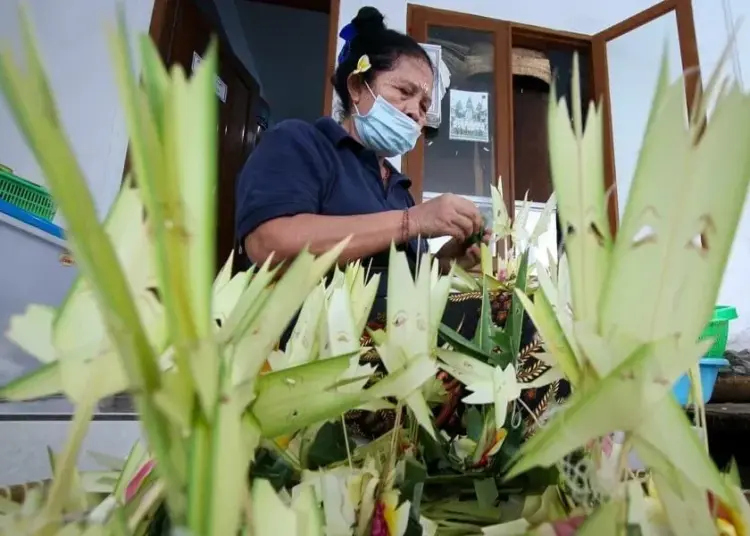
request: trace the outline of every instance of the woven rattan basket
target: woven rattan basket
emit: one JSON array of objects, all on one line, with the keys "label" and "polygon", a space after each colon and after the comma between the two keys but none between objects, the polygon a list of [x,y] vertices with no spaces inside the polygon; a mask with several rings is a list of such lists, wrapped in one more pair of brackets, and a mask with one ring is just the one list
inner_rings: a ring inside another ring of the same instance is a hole
[{"label": "woven rattan basket", "polygon": [[[512,74],[518,76],[528,76],[537,78],[550,85],[552,78],[551,68],[549,60],[543,52],[517,47],[512,49]],[[491,72],[495,69],[493,64],[494,48],[488,44],[481,43],[472,48],[471,54],[467,55],[465,61],[465,68],[468,76]]]}]

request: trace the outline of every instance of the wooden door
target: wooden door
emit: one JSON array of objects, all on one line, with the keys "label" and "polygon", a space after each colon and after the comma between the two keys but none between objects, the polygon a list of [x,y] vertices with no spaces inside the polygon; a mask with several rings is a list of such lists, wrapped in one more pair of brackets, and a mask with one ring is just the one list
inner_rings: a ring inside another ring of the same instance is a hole
[{"label": "wooden door", "polygon": [[217,210],[217,268],[223,265],[233,248],[235,240],[235,187],[237,178],[249,153],[247,141],[247,131],[253,131],[253,102],[258,93],[257,87],[252,87],[233,65],[230,59],[222,57],[220,68],[220,77],[227,87],[227,101],[221,104],[219,112],[219,174],[217,187],[219,203]]},{"label": "wooden door", "polygon": [[[219,44],[219,60],[217,85],[218,115],[218,174],[217,195],[218,199],[216,231],[217,235],[216,264],[217,270],[221,268],[232,250],[234,242],[235,186],[237,177],[253,146],[251,142],[256,131],[254,111],[260,98],[258,85],[234,54],[229,45],[222,40]],[[162,57],[167,65],[179,64],[190,74],[195,63],[203,57],[212,35],[222,35],[209,15],[203,12],[193,0],[168,0],[163,6],[158,18],[156,11],[151,31]],[[159,28],[153,28],[158,21]]]}]

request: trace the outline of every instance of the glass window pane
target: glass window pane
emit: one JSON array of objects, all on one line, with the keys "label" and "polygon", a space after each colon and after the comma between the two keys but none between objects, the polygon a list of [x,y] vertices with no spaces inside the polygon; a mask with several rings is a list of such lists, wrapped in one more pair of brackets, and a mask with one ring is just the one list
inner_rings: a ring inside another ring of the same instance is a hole
[{"label": "glass window pane", "polygon": [[490,194],[489,185],[496,180],[493,145],[494,141],[495,58],[494,33],[451,27],[430,26],[428,30],[428,43],[442,46],[442,59],[450,74],[450,83],[441,102],[441,123],[438,129],[428,129],[425,141],[423,190],[427,199],[430,192],[443,193],[447,192],[489,199]]},{"label": "glass window pane", "polygon": [[[607,43],[607,53],[610,99],[612,122],[616,183],[620,219],[624,214],[626,204],[647,122],[660,69],[665,43],[669,52],[670,82],[682,73],[682,67],[675,12],[670,12]],[[653,54],[643,54],[644,46],[653,50]]]},{"label": "glass window pane", "polygon": [[[553,191],[549,158],[547,119],[551,85],[554,81],[558,98],[565,99],[572,118],[572,88],[574,51],[565,49],[548,49],[544,51],[513,48],[513,60],[514,170],[516,214],[520,208],[525,195],[528,191],[528,200],[532,202],[527,227],[531,230],[536,223],[543,207]],[[584,122],[590,98],[591,79],[589,50],[578,51],[581,100]],[[547,260],[547,249],[556,259],[557,249],[557,217],[550,219],[548,228],[539,240],[537,255],[544,264]]]}]

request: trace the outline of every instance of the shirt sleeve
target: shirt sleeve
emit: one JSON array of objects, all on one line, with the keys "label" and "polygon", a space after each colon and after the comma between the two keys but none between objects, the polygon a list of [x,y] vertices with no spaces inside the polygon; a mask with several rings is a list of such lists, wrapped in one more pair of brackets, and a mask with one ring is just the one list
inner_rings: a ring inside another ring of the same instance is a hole
[{"label": "shirt sleeve", "polygon": [[236,234],[240,242],[262,224],[273,219],[307,213],[319,213],[322,195],[330,178],[330,167],[320,147],[319,135],[314,126],[302,121],[290,120],[281,123],[267,132],[245,164],[237,180],[236,201]]}]

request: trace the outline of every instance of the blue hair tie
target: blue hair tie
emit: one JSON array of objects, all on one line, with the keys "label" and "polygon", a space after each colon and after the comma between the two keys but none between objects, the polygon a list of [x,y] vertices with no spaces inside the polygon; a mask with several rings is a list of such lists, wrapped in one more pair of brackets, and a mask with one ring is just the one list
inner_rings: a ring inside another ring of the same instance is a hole
[{"label": "blue hair tie", "polygon": [[350,51],[350,45],[351,41],[355,38],[357,33],[356,29],[352,23],[349,23],[343,27],[338,36],[343,39],[345,43],[340,52],[338,56],[338,63],[341,64],[345,60],[348,55]]}]

